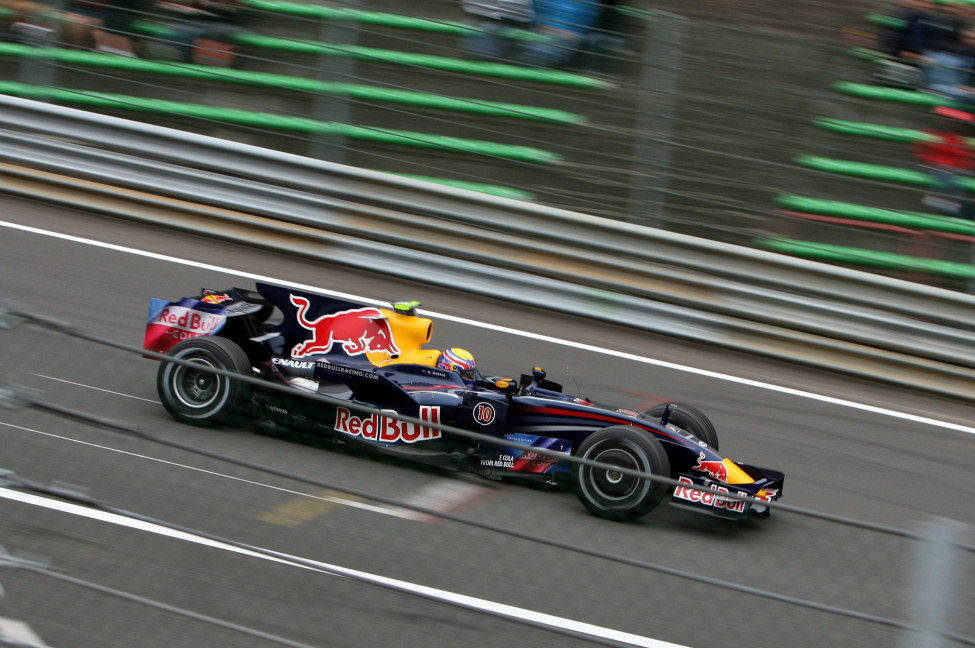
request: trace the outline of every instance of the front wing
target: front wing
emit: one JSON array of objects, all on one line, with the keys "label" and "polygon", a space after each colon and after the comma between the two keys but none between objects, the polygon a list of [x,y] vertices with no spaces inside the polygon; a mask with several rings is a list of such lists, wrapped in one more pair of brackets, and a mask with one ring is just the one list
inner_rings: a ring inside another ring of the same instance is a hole
[{"label": "front wing", "polygon": [[[674,489],[671,501],[671,505],[725,518],[740,519],[752,514],[765,518],[769,517],[769,507],[727,496],[733,494],[755,498],[769,503],[781,498],[784,480],[784,475],[780,472],[739,463],[737,465],[756,480],[752,483],[730,485],[700,474],[684,473],[678,475],[678,484]],[[694,485],[706,490],[698,490],[688,487]]]}]

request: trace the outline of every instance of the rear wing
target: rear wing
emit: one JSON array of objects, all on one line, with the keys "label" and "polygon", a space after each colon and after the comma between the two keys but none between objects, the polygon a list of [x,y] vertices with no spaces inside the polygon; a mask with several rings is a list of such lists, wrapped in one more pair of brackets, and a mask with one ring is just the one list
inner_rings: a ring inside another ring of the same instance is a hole
[{"label": "rear wing", "polygon": [[213,335],[222,329],[227,319],[226,308],[217,304],[208,304],[192,298],[184,298],[175,302],[154,298],[150,302],[143,347],[147,350],[165,354],[181,340],[203,336]]},{"label": "rear wing", "polygon": [[143,347],[147,350],[165,354],[180,341],[195,337],[214,335],[223,329],[229,318],[249,316],[260,321],[270,314],[272,307],[256,292],[233,288],[222,291],[203,289],[197,297],[183,297],[177,301],[155,298],[150,299]]}]

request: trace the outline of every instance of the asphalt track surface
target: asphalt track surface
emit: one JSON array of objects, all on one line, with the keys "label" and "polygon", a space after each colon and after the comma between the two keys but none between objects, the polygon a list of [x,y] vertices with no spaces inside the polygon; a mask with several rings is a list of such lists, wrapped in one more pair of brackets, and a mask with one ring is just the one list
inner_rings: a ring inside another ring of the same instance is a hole
[{"label": "asphalt track surface", "polygon": [[[504,605],[524,616],[553,614],[555,627],[581,632],[577,637],[348,578],[284,564],[71,512],[57,501],[16,501],[0,489],[0,544],[11,552],[45,557],[55,572],[219,620],[194,619],[29,571],[0,568],[2,615],[24,620],[51,646],[272,646],[274,637],[307,646],[589,646],[618,640],[650,646],[874,646],[913,645],[905,631],[599,559],[391,508],[36,412],[0,409],[0,467],[36,481],[72,483],[103,502],[223,538],[402,582],[406,588],[435,587],[449,601],[476,596],[480,608]],[[571,391],[639,410],[661,397],[692,403],[711,415],[724,452],[733,458],[785,471],[787,504],[902,529],[929,528],[934,516],[970,524],[975,518],[975,418],[971,406],[935,397],[575,318],[342,268],[5,197],[0,220],[375,299],[420,299],[427,310],[591,345],[585,348],[447,320],[436,321],[434,343],[472,349],[486,373],[517,374],[538,363]],[[0,332],[0,377],[43,390],[44,399],[123,422],[160,436],[389,498],[440,508],[470,519],[802,599],[904,621],[931,604],[939,627],[973,638],[972,552],[953,552],[941,599],[915,575],[932,555],[927,544],[783,511],[769,519],[730,523],[663,506],[635,524],[613,524],[588,515],[572,494],[509,485],[231,429],[203,430],[173,423],[156,400],[153,361],[30,327]],[[15,229],[0,226],[0,298],[11,298],[95,335],[139,345],[149,296],[177,298],[205,287],[252,286],[252,278]],[[832,402],[789,390],[843,399],[867,408]],[[899,413],[933,419],[935,424],[899,417]]]}]

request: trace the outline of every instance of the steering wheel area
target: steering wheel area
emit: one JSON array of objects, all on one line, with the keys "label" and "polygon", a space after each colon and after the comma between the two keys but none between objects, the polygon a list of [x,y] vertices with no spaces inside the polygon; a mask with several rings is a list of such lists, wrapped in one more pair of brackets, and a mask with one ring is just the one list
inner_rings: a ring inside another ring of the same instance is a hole
[{"label": "steering wheel area", "polygon": [[547,374],[542,368],[536,366],[532,368],[532,374],[522,374],[519,381],[519,387],[518,394],[525,396],[533,395],[541,382],[545,378]]}]

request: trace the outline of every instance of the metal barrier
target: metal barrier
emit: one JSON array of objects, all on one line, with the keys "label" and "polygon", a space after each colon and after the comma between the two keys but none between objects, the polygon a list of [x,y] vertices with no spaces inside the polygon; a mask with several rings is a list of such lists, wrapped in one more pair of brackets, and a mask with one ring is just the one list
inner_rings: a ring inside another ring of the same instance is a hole
[{"label": "metal barrier", "polygon": [[79,203],[134,218],[164,220],[167,224],[206,232],[376,270],[379,257],[384,271],[474,291],[638,327],[655,332],[788,359],[975,400],[975,333],[970,321],[973,296],[573,212],[455,189],[217,139],[7,96],[0,96],[1,158],[12,165],[3,168],[5,191],[54,199],[49,186],[70,187]]}]

